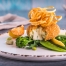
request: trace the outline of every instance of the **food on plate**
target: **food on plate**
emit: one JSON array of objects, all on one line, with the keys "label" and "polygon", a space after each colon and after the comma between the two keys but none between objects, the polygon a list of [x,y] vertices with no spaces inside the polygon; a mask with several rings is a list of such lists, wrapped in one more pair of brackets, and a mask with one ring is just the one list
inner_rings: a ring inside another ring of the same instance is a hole
[{"label": "food on plate", "polygon": [[55,39],[51,39],[52,42],[56,44],[64,47],[65,46],[64,43],[54,38]]},{"label": "food on plate", "polygon": [[65,46],[66,42],[66,36],[64,35],[60,36],[62,35],[59,35],[60,31],[60,28],[58,24],[56,23],[62,19],[62,16],[57,16],[55,12],[56,10],[53,6],[49,6],[51,7],[41,8],[39,7],[31,9],[28,14],[29,18],[30,25],[27,27],[26,32],[27,36],[22,35],[25,33],[24,28],[24,26],[23,25],[19,27],[16,27],[10,30],[9,29],[9,33],[8,31],[9,35],[12,39],[15,39],[14,41],[12,40],[12,43],[10,42],[11,43],[8,42],[10,41],[11,41],[11,40],[11,39],[6,41],[7,44],[9,44],[7,43],[12,44],[14,43],[15,40],[15,44],[17,47],[22,48],[31,49],[36,50],[38,46],[39,47],[42,47],[50,49],[55,51],[62,52],[66,51],[66,44]]},{"label": "food on plate", "polygon": [[10,30],[9,30],[8,34],[9,32],[9,36],[13,37],[11,38],[16,38],[24,34],[24,26],[22,25],[23,26],[13,28]]},{"label": "food on plate", "polygon": [[58,40],[64,43],[66,47],[66,35],[59,35],[55,38]]},{"label": "food on plate", "polygon": [[[59,27],[56,23],[60,20],[61,20],[62,16],[56,16],[55,12],[56,10],[54,7],[50,6],[51,7],[43,8],[37,7],[39,8],[32,8],[34,9],[30,10],[29,15],[30,20],[29,18],[31,25],[28,27],[27,32],[28,36],[32,37],[33,33],[36,33],[33,35],[38,34],[39,39],[39,40],[42,39],[41,36],[44,38],[46,39],[44,40],[49,40],[56,37],[60,32],[60,28]],[[37,41],[38,39],[38,38],[36,39]],[[42,34],[43,32],[43,36]],[[52,9],[54,10],[51,10]],[[50,10],[52,11],[49,11]],[[32,34],[32,35],[31,36],[31,34]]]},{"label": "food on plate", "polygon": [[21,47],[19,48],[23,47],[27,46],[27,45],[31,40],[30,41],[28,37],[18,37],[16,40],[16,46]]},{"label": "food on plate", "polygon": [[64,49],[60,47],[55,45],[49,41],[40,41],[41,45],[44,46],[49,49],[52,50],[60,52],[62,52],[66,51],[66,49]]},{"label": "food on plate", "polygon": [[8,37],[6,43],[6,44],[11,45],[13,44],[13,39],[10,37]]},{"label": "food on plate", "polygon": [[[62,16],[58,16],[55,14],[56,9],[54,9],[54,7],[48,7],[48,8],[40,8],[39,6],[38,8],[34,8],[29,12],[30,23],[31,23],[31,25],[29,25],[29,27],[27,28],[27,35],[32,38],[33,40],[51,40],[52,39],[52,40],[56,44],[60,45],[60,46],[66,46],[62,42],[58,41],[55,39],[57,42],[54,41],[54,38],[59,35],[60,32],[60,27],[57,24],[58,21],[61,20]],[[50,9],[53,9],[52,11],[49,11]],[[57,42],[59,42],[57,43]],[[58,44],[59,43],[59,44]]]},{"label": "food on plate", "polygon": [[55,13],[56,9],[52,6],[53,7],[49,6],[51,7],[41,8],[39,7],[31,9],[28,15],[30,19],[30,23],[33,25],[41,25],[42,27],[46,27],[52,24],[56,24],[58,21],[62,19],[62,16],[57,16]]},{"label": "food on plate", "polygon": [[49,40],[55,38],[57,35],[58,37],[59,32],[60,34],[60,29],[58,25],[56,24],[52,24],[52,25],[45,27],[37,26],[33,25],[29,25],[27,29],[27,35],[33,39],[34,40],[44,40],[42,39]]}]

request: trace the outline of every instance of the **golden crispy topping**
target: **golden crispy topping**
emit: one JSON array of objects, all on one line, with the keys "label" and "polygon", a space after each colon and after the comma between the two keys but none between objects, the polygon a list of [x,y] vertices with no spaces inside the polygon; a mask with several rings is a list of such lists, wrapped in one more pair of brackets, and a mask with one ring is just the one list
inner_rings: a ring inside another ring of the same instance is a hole
[{"label": "golden crispy topping", "polygon": [[55,11],[57,10],[52,6],[45,8],[39,8],[41,7],[35,8],[34,8],[30,11],[28,15],[30,19],[30,23],[33,25],[40,25],[44,27],[48,26],[52,24],[56,24],[58,21],[62,19],[62,16],[56,16]]},{"label": "golden crispy topping", "polygon": [[11,38],[16,38],[24,34],[24,26],[22,25],[23,26],[13,28],[10,30],[9,30],[8,34],[9,32],[9,36],[13,37]]}]

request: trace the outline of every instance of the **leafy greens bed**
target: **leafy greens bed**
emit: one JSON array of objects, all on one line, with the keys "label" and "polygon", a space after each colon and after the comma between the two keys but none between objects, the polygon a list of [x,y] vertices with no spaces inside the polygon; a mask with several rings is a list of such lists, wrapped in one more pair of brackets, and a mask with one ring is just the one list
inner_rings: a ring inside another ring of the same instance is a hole
[{"label": "leafy greens bed", "polygon": [[40,40],[33,40],[29,37],[28,36],[22,37],[21,36],[16,39],[16,46],[20,48],[23,48],[36,50],[38,46],[39,47],[43,47],[54,51],[63,52],[65,52],[66,50],[66,35],[60,35],[56,37],[56,39],[64,43],[65,45],[65,47],[62,47],[57,45],[53,43],[49,40],[48,41]]}]

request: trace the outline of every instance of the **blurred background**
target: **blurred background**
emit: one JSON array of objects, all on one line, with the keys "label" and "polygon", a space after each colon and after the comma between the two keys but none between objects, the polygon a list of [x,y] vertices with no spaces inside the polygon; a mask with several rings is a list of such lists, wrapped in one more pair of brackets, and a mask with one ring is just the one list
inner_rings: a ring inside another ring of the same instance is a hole
[{"label": "blurred background", "polygon": [[63,18],[59,23],[58,21],[58,25],[63,29],[65,29],[66,27],[65,28],[66,24],[66,12],[63,7],[63,6],[66,2],[65,0],[0,0],[0,16],[1,16],[5,15],[9,13],[14,14],[16,14],[20,16],[24,17],[28,19],[28,13],[30,9],[36,7],[40,7],[53,6],[55,7],[57,11],[56,12],[57,15],[61,15]]}]

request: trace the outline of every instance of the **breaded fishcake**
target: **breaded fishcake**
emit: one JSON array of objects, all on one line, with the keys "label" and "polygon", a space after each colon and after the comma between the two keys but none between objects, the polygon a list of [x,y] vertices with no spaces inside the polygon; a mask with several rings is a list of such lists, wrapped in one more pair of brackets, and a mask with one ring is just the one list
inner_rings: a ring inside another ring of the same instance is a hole
[{"label": "breaded fishcake", "polygon": [[30,32],[32,32],[32,30],[37,29],[37,26],[31,25],[30,24],[27,28],[27,35],[30,35]]},{"label": "breaded fishcake", "polygon": [[42,28],[42,31],[45,32],[46,32],[45,40],[49,40],[56,37],[56,35],[57,37],[60,32],[60,28],[57,24],[53,24],[47,27]]},{"label": "breaded fishcake", "polygon": [[27,35],[33,39],[34,40],[44,40],[42,39],[46,40],[49,40],[55,38],[57,35],[58,37],[59,32],[60,34],[60,29],[58,25],[56,24],[52,24],[52,25],[45,27],[40,26],[36,26],[32,25],[28,26],[27,31]]}]

